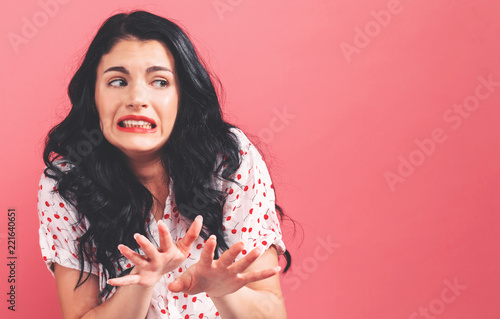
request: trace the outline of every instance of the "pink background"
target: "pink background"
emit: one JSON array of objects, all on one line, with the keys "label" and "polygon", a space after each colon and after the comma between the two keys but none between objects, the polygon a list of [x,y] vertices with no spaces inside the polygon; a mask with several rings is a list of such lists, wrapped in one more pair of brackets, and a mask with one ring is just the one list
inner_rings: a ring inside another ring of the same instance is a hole
[{"label": "pink background", "polygon": [[[179,21],[188,31],[199,50],[226,87],[226,116],[249,133],[259,137],[277,190],[278,203],[304,227],[294,239],[286,238],[294,259],[294,268],[281,279],[289,318],[410,318],[491,319],[500,317],[500,262],[498,213],[500,208],[500,150],[498,123],[500,119],[500,25],[498,1],[404,0],[267,1],[261,0],[174,1],[160,0],[138,5],[139,1],[64,0],[50,16],[44,13],[43,4],[56,0],[4,1],[1,12],[1,143],[0,292],[1,318],[60,318],[54,281],[41,259],[37,234],[36,188],[43,165],[41,159],[44,135],[68,111],[66,88],[80,58],[101,22],[120,9],[144,9]],[[17,209],[17,312],[7,311],[7,208]],[[22,44],[12,45],[8,34],[23,37],[23,25],[35,18],[39,26]],[[290,225],[284,224],[285,233],[290,234]]]}]

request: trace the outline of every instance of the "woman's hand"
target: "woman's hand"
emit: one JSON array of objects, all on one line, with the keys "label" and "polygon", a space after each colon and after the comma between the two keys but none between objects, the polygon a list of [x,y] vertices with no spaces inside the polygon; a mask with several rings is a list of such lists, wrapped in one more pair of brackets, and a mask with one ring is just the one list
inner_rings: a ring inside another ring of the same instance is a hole
[{"label": "woman's hand", "polygon": [[158,224],[160,243],[160,247],[155,247],[145,236],[138,234],[133,235],[135,239],[145,254],[144,256],[137,253],[125,245],[119,245],[118,248],[122,254],[132,262],[135,266],[129,274],[125,276],[108,280],[109,284],[115,286],[139,285],[151,287],[155,285],[163,275],[175,269],[181,265],[188,256],[193,243],[198,237],[202,227],[202,216],[198,215],[195,219],[183,238],[174,243],[164,222],[160,220]]},{"label": "woman's hand", "polygon": [[243,273],[261,254],[261,248],[256,248],[243,258],[235,262],[233,262],[243,249],[245,243],[239,242],[233,245],[221,255],[219,259],[214,261],[214,253],[216,246],[216,238],[213,234],[206,242],[201,254],[200,260],[189,268],[184,273],[169,284],[168,289],[173,292],[183,292],[187,294],[196,294],[201,292],[205,292],[211,297],[220,297],[238,290],[249,283],[267,278],[275,275],[281,270],[279,266],[259,271]]}]

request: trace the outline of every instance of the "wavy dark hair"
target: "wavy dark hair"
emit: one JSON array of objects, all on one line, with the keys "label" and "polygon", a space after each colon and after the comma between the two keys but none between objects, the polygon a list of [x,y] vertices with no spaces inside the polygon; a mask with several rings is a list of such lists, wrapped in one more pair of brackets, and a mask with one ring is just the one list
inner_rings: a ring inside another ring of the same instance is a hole
[{"label": "wavy dark hair", "polygon": [[[217,235],[216,259],[228,246],[224,239],[222,227],[222,210],[227,194],[211,187],[217,178],[237,182],[230,178],[241,163],[237,138],[229,129],[237,127],[223,120],[218,97],[210,76],[199,58],[193,45],[184,31],[176,24],[164,18],[145,11],[135,11],[113,15],[103,23],[90,45],[81,64],[69,84],[68,93],[72,107],[65,119],[50,130],[47,136],[43,157],[46,166],[45,174],[57,181],[57,190],[64,200],[73,205],[78,211],[81,222],[85,216],[91,224],[78,241],[78,254],[80,262],[80,275],[75,289],[85,282],[89,275],[84,278],[84,260],[104,265],[106,279],[127,274],[130,270],[119,269],[121,273],[116,273],[114,266],[123,257],[117,249],[118,244],[124,244],[137,250],[138,246],[133,237],[133,233],[140,233],[152,239],[146,226],[149,213],[155,200],[150,192],[134,175],[124,154],[102,137],[95,100],[96,70],[102,56],[110,51],[119,40],[132,39],[141,41],[156,40],[166,45],[173,55],[180,88],[180,96],[177,116],[171,135],[161,150],[161,155],[163,166],[175,185],[175,201],[181,214],[192,221],[199,214],[203,215],[203,228],[201,235],[205,240],[212,234]],[[285,273],[291,265],[291,255],[285,251],[286,264]],[[281,220],[285,216],[281,207],[276,204]],[[108,295],[112,288],[108,286],[100,295]],[[71,164],[62,168],[61,163]]]}]

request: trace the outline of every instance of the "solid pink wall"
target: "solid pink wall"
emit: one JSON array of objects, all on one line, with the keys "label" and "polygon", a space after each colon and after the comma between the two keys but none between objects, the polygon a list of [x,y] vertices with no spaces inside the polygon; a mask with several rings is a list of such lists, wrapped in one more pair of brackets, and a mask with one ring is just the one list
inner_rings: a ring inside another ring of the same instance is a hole
[{"label": "solid pink wall", "polygon": [[[101,22],[120,9],[145,9],[177,21],[184,25],[212,70],[220,76],[226,92],[225,111],[228,119],[261,139],[277,192],[278,202],[305,230],[287,241],[294,258],[294,267],[281,281],[290,318],[414,318],[492,319],[500,316],[499,236],[500,149],[498,123],[500,119],[499,3],[495,1],[413,1],[409,0],[269,1],[258,0],[152,1],[140,6],[137,1],[26,0],[21,3],[5,2],[1,14],[1,44],[2,122],[0,135],[4,152],[2,158],[0,241],[1,318],[60,318],[54,281],[41,259],[37,233],[36,188],[43,165],[41,158],[44,134],[67,112],[66,87],[79,59]],[[7,311],[7,208],[16,208],[16,312]],[[35,18],[37,25],[33,31],[24,26]],[[15,36],[25,42],[10,43]]]}]

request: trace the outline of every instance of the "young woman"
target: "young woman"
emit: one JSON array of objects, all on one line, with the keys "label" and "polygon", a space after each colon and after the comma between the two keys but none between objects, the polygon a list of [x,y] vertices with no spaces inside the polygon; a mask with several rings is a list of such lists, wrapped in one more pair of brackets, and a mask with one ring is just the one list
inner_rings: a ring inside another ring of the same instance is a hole
[{"label": "young woman", "polygon": [[72,108],[66,118],[49,132],[44,153],[46,168],[40,182],[38,200],[40,227],[40,242],[43,258],[55,278],[63,318],[287,318],[279,282],[278,255],[285,254],[289,267],[290,257],[283,242],[279,222],[283,215],[281,208],[276,205],[274,189],[266,165],[257,149],[240,129],[222,120],[218,98],[208,73],[200,62],[190,40],[178,26],[166,19],[144,11],[111,16],[99,29],[68,88]]}]

